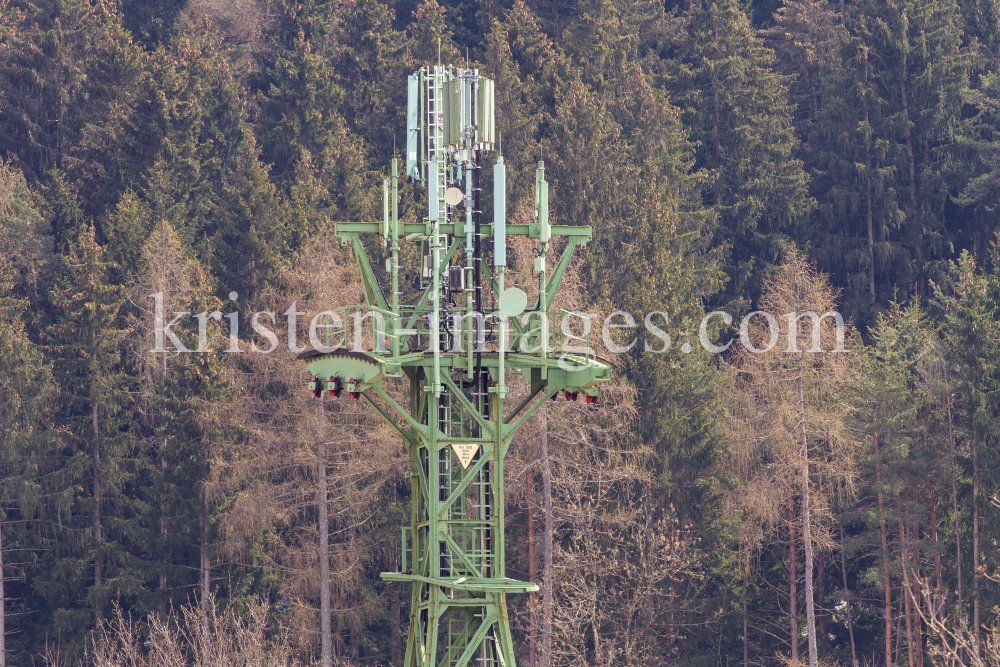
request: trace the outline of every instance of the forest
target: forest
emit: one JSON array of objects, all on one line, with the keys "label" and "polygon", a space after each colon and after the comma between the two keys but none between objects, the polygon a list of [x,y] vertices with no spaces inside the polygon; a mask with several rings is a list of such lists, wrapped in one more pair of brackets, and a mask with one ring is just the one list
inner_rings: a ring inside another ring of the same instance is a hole
[{"label": "forest", "polygon": [[[508,600],[518,662],[526,666],[1000,666],[1000,0],[0,0],[0,666],[402,665],[410,587],[378,576],[398,569],[412,476],[400,438],[361,401],[329,400],[322,418],[285,336],[303,341],[313,313],[366,300],[353,253],[332,232],[336,221],[382,220],[382,182],[405,145],[407,75],[432,62],[470,64],[495,81],[496,124],[507,166],[508,219],[532,218],[534,166],[545,160],[553,223],[592,226],[593,238],[565,275],[559,307],[576,312],[634,315],[638,345],[617,328],[613,377],[598,405],[553,400],[517,433],[506,462],[507,572],[543,588]],[[817,330],[823,353],[783,313],[842,313],[846,352],[836,353],[829,319]],[[399,218],[418,222],[427,210],[426,188],[400,179]],[[167,352],[157,312],[193,314],[172,327],[194,354]],[[530,247],[511,247],[509,284],[532,282]],[[719,355],[696,343],[700,323],[711,318],[713,339],[737,341]],[[655,311],[666,338],[641,340],[643,316]],[[755,316],[740,339],[739,322],[755,310],[777,314],[777,333]],[[262,312],[270,315],[271,339],[256,328]],[[320,622],[321,595],[329,595],[330,623]]]}]

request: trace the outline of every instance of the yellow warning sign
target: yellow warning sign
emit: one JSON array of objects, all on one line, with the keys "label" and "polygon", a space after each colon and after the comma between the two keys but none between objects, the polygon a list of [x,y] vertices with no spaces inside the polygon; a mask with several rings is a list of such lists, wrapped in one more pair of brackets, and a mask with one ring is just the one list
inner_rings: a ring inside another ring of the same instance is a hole
[{"label": "yellow warning sign", "polygon": [[480,446],[477,444],[452,444],[452,447],[462,466],[466,470],[469,468],[473,458],[478,451]]}]

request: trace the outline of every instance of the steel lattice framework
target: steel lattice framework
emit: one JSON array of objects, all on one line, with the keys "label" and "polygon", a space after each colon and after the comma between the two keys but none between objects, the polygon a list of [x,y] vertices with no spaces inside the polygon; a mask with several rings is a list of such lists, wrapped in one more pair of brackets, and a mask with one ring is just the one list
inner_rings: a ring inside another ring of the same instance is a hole
[{"label": "steel lattice framework", "polygon": [[[548,190],[542,161],[536,169],[535,222],[525,225],[506,225],[506,168],[501,155],[493,165],[493,222],[481,221],[479,177],[486,158],[495,153],[493,83],[473,68],[426,66],[409,77],[406,175],[428,187],[428,216],[419,222],[401,223],[398,214],[398,162],[392,161],[392,177],[384,182],[384,213],[382,222],[337,222],[336,235],[354,248],[368,303],[326,313],[327,343],[302,354],[311,377],[309,388],[319,397],[323,391],[365,400],[400,434],[411,461],[410,526],[402,528],[401,571],[381,574],[384,580],[411,583],[409,628],[404,667],[463,667],[473,661],[480,667],[514,667],[515,655],[507,611],[507,594],[537,591],[537,584],[509,579],[505,573],[504,459],[515,431],[546,401],[563,392],[568,400],[597,401],[599,382],[610,378],[609,366],[586,353],[572,353],[571,336],[552,332],[549,309],[574,251],[591,239],[590,227],[549,225]],[[528,308],[524,291],[504,288],[507,235],[520,235],[537,240],[538,301]],[[399,254],[402,242],[421,244],[417,303],[401,305]],[[392,282],[387,301],[362,241],[362,234],[381,235],[388,256],[385,273]],[[531,383],[528,396],[513,407],[505,406],[508,372],[519,372]],[[406,377],[409,393],[408,405],[401,405],[382,384],[388,379]],[[567,238],[556,266],[548,273],[545,264],[552,236]],[[354,349],[331,345],[331,335],[349,337],[353,317]]]}]

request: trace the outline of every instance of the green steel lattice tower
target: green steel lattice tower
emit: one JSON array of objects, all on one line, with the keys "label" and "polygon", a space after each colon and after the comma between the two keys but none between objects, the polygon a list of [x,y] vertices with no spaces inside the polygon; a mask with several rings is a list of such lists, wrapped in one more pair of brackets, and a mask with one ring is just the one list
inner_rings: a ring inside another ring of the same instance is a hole
[{"label": "green steel lattice tower", "polygon": [[[597,401],[599,383],[610,378],[609,366],[586,353],[570,353],[577,345],[561,331],[553,333],[548,311],[573,253],[591,238],[590,227],[549,225],[548,188],[541,160],[536,170],[535,221],[526,225],[506,225],[506,168],[500,155],[493,164],[493,221],[481,221],[480,173],[496,151],[493,82],[474,69],[432,64],[408,76],[406,176],[427,185],[429,214],[421,222],[401,223],[398,218],[397,159],[383,188],[383,221],[336,223],[336,233],[343,243],[352,245],[360,267],[367,303],[328,313],[326,346],[303,352],[313,393],[364,399],[399,433],[411,459],[411,525],[402,529],[401,571],[381,574],[383,579],[412,584],[408,638],[403,667],[514,667],[515,655],[507,613],[506,594],[538,591],[537,585],[505,577],[504,459],[515,431],[545,402],[561,393],[571,400]],[[529,307],[523,290],[504,288],[507,235],[520,235],[537,240],[538,301]],[[415,304],[400,304],[400,243],[420,243],[419,296]],[[381,235],[388,257],[385,268],[391,282],[388,301],[361,241],[361,234]],[[520,372],[530,384],[529,396],[512,407],[505,405],[508,372]],[[385,380],[406,376],[409,393],[408,405],[402,405],[382,386]],[[545,263],[552,237],[567,238],[556,267],[548,275]],[[331,329],[335,336],[354,334],[353,349],[330,345]]]}]

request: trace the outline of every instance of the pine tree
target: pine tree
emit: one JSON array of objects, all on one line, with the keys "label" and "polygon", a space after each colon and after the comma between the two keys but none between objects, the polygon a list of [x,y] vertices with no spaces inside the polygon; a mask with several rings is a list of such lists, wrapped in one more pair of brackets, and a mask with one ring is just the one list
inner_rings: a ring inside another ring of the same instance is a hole
[{"label": "pine tree", "polygon": [[905,213],[895,239],[906,249],[906,256],[896,259],[895,278],[890,281],[904,290],[915,284],[917,295],[928,296],[927,282],[948,252],[952,238],[945,216],[949,200],[960,188],[951,140],[959,126],[962,90],[967,86],[970,52],[963,42],[963,29],[957,4],[952,0],[921,2],[906,0],[888,3],[873,3],[866,0],[857,4],[849,21],[857,35],[858,48],[864,56],[864,65],[872,67],[870,112],[882,116],[875,124],[876,138],[888,141],[896,177],[896,191],[900,209]]},{"label": "pine tree", "polygon": [[47,468],[45,460],[52,453],[48,448],[53,387],[51,372],[38,348],[29,338],[23,322],[27,301],[10,295],[14,284],[14,268],[5,258],[0,263],[0,388],[0,484],[0,667],[7,665],[7,656],[15,652],[6,642],[8,636],[14,637],[21,605],[9,608],[7,602],[17,599],[5,582],[13,582],[20,578],[13,573],[23,571],[24,558],[11,558],[15,548],[20,552],[32,542],[28,522],[37,516],[36,508],[40,501],[39,477]]},{"label": "pine tree", "polygon": [[764,44],[735,0],[716,0],[689,11],[690,32],[679,49],[674,76],[681,91],[676,101],[682,108],[693,139],[699,143],[696,166],[710,170],[715,175],[709,195],[720,220],[715,243],[730,249],[725,269],[729,277],[724,296],[716,297],[740,309],[759,298],[765,277],[781,259],[786,238],[814,205],[808,194],[808,178],[794,154],[797,145],[786,83],[774,70],[774,53]]},{"label": "pine tree", "polygon": [[69,156],[85,125],[102,119],[116,100],[122,86],[128,86],[139,74],[141,55],[121,23],[121,16],[113,3],[51,0],[23,5],[0,4],[0,32],[4,37],[0,58],[0,119],[5,130],[0,140],[0,152],[13,154],[29,181],[43,180],[50,169],[63,166],[62,161]]},{"label": "pine tree", "polygon": [[276,5],[276,20],[265,36],[272,48],[259,52],[258,72],[249,80],[260,114],[255,129],[264,162],[270,165],[269,177],[294,203],[288,238],[292,248],[299,248],[326,219],[350,219],[349,213],[364,207],[360,176],[363,171],[363,152],[360,142],[351,134],[340,111],[346,94],[338,84],[339,78],[332,63],[349,56],[338,32],[347,29],[341,24],[347,17],[336,14],[333,4],[309,2],[303,4],[284,2]]},{"label": "pine tree", "polygon": [[75,573],[61,582],[50,579],[70,574],[68,567],[56,568],[49,575],[51,604],[65,614],[64,629],[77,641],[84,639],[80,633],[88,626],[80,604],[89,608],[94,622],[99,621],[111,595],[132,577],[128,567],[132,559],[126,544],[131,508],[121,489],[128,484],[131,441],[124,420],[129,399],[123,385],[118,347],[122,333],[118,314],[123,302],[120,288],[107,282],[113,266],[103,258],[104,250],[97,242],[93,225],[83,223],[63,256],[50,297],[57,314],[46,336],[47,349],[54,359],[55,378],[62,391],[58,416],[70,431],[65,463],[56,482],[67,485],[72,501],[65,522],[79,538],[72,539],[69,530],[59,535],[46,559],[51,564],[64,559]]}]

